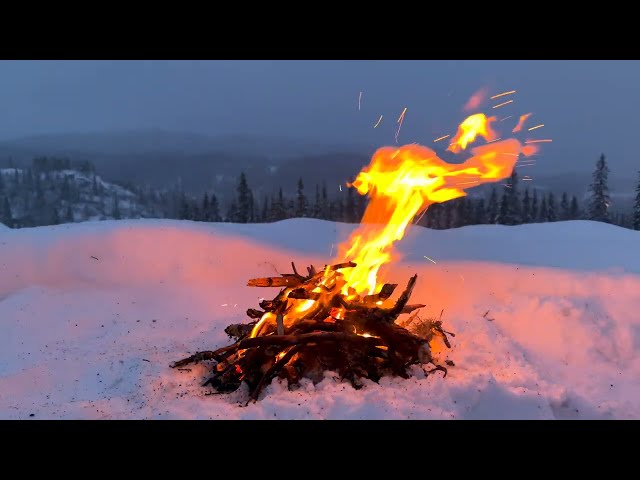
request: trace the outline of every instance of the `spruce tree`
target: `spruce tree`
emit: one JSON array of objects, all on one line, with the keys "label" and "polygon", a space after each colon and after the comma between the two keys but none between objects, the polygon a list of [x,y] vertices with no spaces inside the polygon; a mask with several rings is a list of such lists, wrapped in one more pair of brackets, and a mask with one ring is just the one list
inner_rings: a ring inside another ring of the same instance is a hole
[{"label": "spruce tree", "polygon": [[327,191],[327,187],[324,181],[322,186],[321,205],[321,211],[320,218],[327,220],[331,219],[330,218],[330,203],[328,197]]},{"label": "spruce tree", "polygon": [[248,223],[251,218],[251,212],[253,205],[252,193],[249,188],[245,174],[242,172],[239,179],[237,189],[237,212],[235,216],[235,222],[240,223]]},{"label": "spruce tree", "polygon": [[1,213],[0,218],[0,222],[12,229],[14,225],[14,221],[11,209],[9,198],[5,194],[3,201]]},{"label": "spruce tree", "polygon": [[509,198],[506,192],[504,192],[501,198],[500,207],[498,217],[496,223],[504,225],[508,225],[510,224],[505,222],[509,219]]},{"label": "spruce tree", "polygon": [[53,207],[51,217],[51,225],[58,225],[61,223],[59,213],[57,208]]},{"label": "spruce tree", "polygon": [[299,218],[303,218],[308,216],[308,202],[304,192],[304,186],[302,178],[299,178],[297,186],[297,194],[295,212],[295,217]]},{"label": "spruce tree", "polygon": [[73,211],[71,205],[68,205],[66,211],[64,219],[65,224],[66,223],[73,223],[74,221],[74,216]]},{"label": "spruce tree", "polygon": [[320,188],[319,184],[316,184],[315,193],[315,199],[311,217],[315,218],[320,218],[321,212],[321,203]]},{"label": "spruce tree", "polygon": [[112,215],[115,220],[120,220],[122,217],[121,212],[119,207],[119,203],[117,193],[115,196],[114,194],[113,206]]},{"label": "spruce tree", "polygon": [[570,206],[567,193],[563,192],[561,199],[560,206],[560,219],[563,220],[569,220],[570,218]]},{"label": "spruce tree", "polygon": [[547,221],[550,222],[554,222],[558,219],[556,210],[554,193],[550,192],[547,199]]},{"label": "spruce tree", "polygon": [[610,203],[608,187],[608,178],[609,170],[606,161],[606,156],[602,154],[596,164],[596,168],[593,173],[593,181],[590,187],[591,197],[588,212],[588,218],[595,221],[610,222],[608,210]]},{"label": "spruce tree", "polygon": [[356,213],[355,190],[356,189],[352,187],[348,187],[347,192],[346,201],[344,211],[344,217],[340,220],[348,223],[355,223],[357,214]]},{"label": "spruce tree", "polygon": [[269,216],[269,208],[268,197],[265,195],[263,199],[263,205],[261,215],[261,221],[264,222],[268,222],[270,221]]},{"label": "spruce tree", "polygon": [[209,216],[209,221],[214,222],[221,222],[221,217],[218,200],[215,194],[212,193],[209,202],[209,211],[208,218]]},{"label": "spruce tree", "polygon": [[506,180],[506,184],[503,198],[506,197],[506,203],[504,212],[501,211],[501,219],[500,223],[507,225],[516,225],[522,223],[520,203],[518,187],[518,177],[516,169],[514,168],[510,177]]},{"label": "spruce tree", "polygon": [[210,216],[210,208],[209,198],[207,192],[205,192],[204,195],[202,203],[200,220],[206,222],[207,222],[211,221]]},{"label": "spruce tree", "polygon": [[546,196],[547,195],[543,194],[538,213],[538,222],[547,222],[548,219],[547,214],[547,203]]},{"label": "spruce tree", "polygon": [[499,206],[498,202],[497,191],[495,187],[493,187],[491,193],[487,209],[487,223],[492,224],[498,223],[497,222],[499,211]]},{"label": "spruce tree", "polygon": [[527,223],[531,223],[532,219],[531,206],[531,200],[529,194],[529,189],[526,187],[522,203],[522,222],[526,224]]},{"label": "spruce tree", "polygon": [[537,191],[538,190],[534,189],[531,204],[530,218],[531,218],[530,222],[537,222],[539,218],[539,209]]},{"label": "spruce tree", "polygon": [[570,206],[569,217],[572,220],[576,220],[580,218],[580,211],[577,198],[574,194],[571,200]]},{"label": "spruce tree", "polygon": [[634,204],[632,224],[632,228],[635,230],[640,230],[640,170],[638,173],[638,183],[636,189],[636,196]]},{"label": "spruce tree", "polygon": [[286,219],[285,201],[282,188],[280,188],[277,198],[271,204],[271,213],[270,215],[271,221],[280,221]]},{"label": "spruce tree", "polygon": [[486,224],[486,217],[485,202],[482,197],[475,206],[474,217],[474,224]]}]

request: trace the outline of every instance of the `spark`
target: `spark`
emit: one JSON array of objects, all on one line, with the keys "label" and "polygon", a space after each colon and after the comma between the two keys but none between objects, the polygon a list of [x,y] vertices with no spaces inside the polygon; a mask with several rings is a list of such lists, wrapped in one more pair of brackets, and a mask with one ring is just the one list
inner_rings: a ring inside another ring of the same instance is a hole
[{"label": "spark", "polygon": [[480,182],[477,181],[471,181],[467,182],[460,182],[455,185],[459,185],[476,184]]},{"label": "spark", "polygon": [[426,256],[423,257],[425,258],[435,264],[437,263],[432,259]]},{"label": "spark", "polygon": [[535,162],[531,163],[525,164],[520,164],[519,163],[518,168],[522,167],[531,166],[535,165]]},{"label": "spark", "polygon": [[331,258],[333,250],[335,244],[332,243],[330,253],[329,257],[330,256]]},{"label": "spark", "polygon": [[342,193],[342,186],[343,185],[339,184],[339,188]]},{"label": "spark", "polygon": [[377,128],[381,121],[382,121],[383,117],[383,115],[380,115],[379,119],[378,120],[374,126],[373,128]]},{"label": "spark", "polygon": [[450,135],[449,134],[438,138],[433,141],[434,143],[439,141],[442,140],[443,140],[450,137]]},{"label": "spark", "polygon": [[499,122],[501,122],[513,117],[513,115],[509,115],[509,116],[502,118],[504,119],[499,120]]},{"label": "spark", "polygon": [[527,144],[540,143],[552,142],[554,140],[550,139],[542,139],[538,140],[528,140],[523,143]]},{"label": "spark", "polygon": [[397,123],[401,124],[404,118],[404,116],[407,110],[407,107],[405,107],[399,117],[397,121]]},{"label": "spark", "polygon": [[501,103],[492,107],[494,109],[495,109],[508,104],[513,103],[513,100],[508,100],[508,101]]},{"label": "spark", "polygon": [[361,103],[362,93],[364,92],[360,91],[359,93],[358,102],[358,108],[359,112],[361,108]]},{"label": "spark", "polygon": [[501,137],[499,138],[497,138],[493,140],[487,142],[487,144],[499,141],[500,139],[501,141]]},{"label": "spark", "polygon": [[418,225],[421,219],[423,218],[427,211],[427,209],[424,210],[424,211],[414,223],[414,225]]},{"label": "spark", "polygon": [[523,181],[531,181],[534,179],[530,178],[522,178]]},{"label": "spark", "polygon": [[512,90],[510,91],[504,92],[490,97],[492,100],[500,97],[516,93],[516,90]]},{"label": "spark", "polygon": [[407,110],[407,107],[405,107],[397,121],[398,125],[399,123],[395,136],[396,144],[398,141],[398,136],[400,132],[404,118],[405,114]]},{"label": "spark", "polygon": [[535,126],[528,129],[528,131],[532,131],[537,129],[540,128],[544,127],[544,124],[540,124],[540,125]]}]

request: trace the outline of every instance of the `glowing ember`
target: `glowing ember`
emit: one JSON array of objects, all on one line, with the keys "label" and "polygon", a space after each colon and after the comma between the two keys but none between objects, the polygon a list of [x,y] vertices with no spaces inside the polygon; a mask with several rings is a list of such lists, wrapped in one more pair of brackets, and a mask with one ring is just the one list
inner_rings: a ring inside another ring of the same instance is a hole
[{"label": "glowing ember", "polygon": [[521,116],[520,117],[518,123],[514,128],[511,133],[516,133],[522,130],[523,126],[526,121],[531,115],[531,113],[528,113]]},{"label": "glowing ember", "polygon": [[463,108],[463,111],[468,112],[477,109],[487,97],[487,89],[483,88],[472,95]]}]

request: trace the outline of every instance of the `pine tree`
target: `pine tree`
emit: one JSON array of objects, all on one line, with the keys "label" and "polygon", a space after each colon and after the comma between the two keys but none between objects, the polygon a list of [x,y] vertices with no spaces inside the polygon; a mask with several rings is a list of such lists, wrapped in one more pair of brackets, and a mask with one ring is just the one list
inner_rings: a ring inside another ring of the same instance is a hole
[{"label": "pine tree", "polygon": [[216,195],[212,193],[209,202],[209,211],[208,215],[209,221],[214,222],[221,222],[221,218],[218,199],[217,199]]},{"label": "pine tree", "polygon": [[486,224],[486,217],[485,202],[482,197],[477,203],[475,207],[474,216],[474,224]]},{"label": "pine tree", "polygon": [[503,202],[506,197],[506,201],[504,211],[502,211],[502,204],[501,207],[501,215],[500,223],[507,225],[516,225],[522,223],[520,203],[518,187],[518,176],[515,168],[514,168],[510,177],[507,179],[503,198]]},{"label": "pine tree", "polygon": [[610,200],[608,188],[608,176],[609,170],[606,161],[606,156],[602,154],[596,164],[596,168],[593,173],[593,182],[590,186],[591,196],[591,200],[589,205],[588,214],[590,220],[605,222],[609,221],[608,209],[610,204]]},{"label": "pine tree", "polygon": [[242,172],[239,179],[237,189],[237,212],[235,221],[238,223],[249,223],[251,216],[251,212],[253,205],[252,193],[249,188],[245,174]]},{"label": "pine tree", "polygon": [[297,186],[297,196],[295,210],[295,217],[300,218],[304,218],[308,216],[308,202],[306,197],[304,193],[304,185],[302,179],[303,178],[299,178]]},{"label": "pine tree", "polygon": [[74,216],[73,211],[71,205],[68,205],[66,211],[64,221],[66,223],[73,223],[74,221]]},{"label": "pine tree", "polygon": [[113,206],[112,215],[115,220],[120,220],[122,217],[119,206],[118,196],[114,194]]},{"label": "pine tree", "polygon": [[270,221],[269,216],[269,208],[268,197],[265,195],[263,199],[263,204],[261,216],[261,221],[264,222],[268,222]]},{"label": "pine tree", "polygon": [[0,194],[4,194],[5,188],[6,188],[5,185],[4,176],[0,170]]},{"label": "pine tree", "polygon": [[179,209],[178,218],[182,220],[191,220],[191,206],[189,201],[188,201],[183,191],[180,194],[179,206],[180,205]]},{"label": "pine tree", "polygon": [[210,216],[210,209],[209,198],[207,192],[205,192],[204,195],[202,203],[200,220],[206,222],[207,222],[211,221]]},{"label": "pine tree", "polygon": [[546,195],[543,194],[538,213],[538,222],[546,222],[548,221],[547,210],[547,204]]},{"label": "pine tree", "polygon": [[554,222],[558,220],[555,203],[555,198],[554,193],[550,192],[547,199],[547,221],[550,222]]},{"label": "pine tree", "polygon": [[271,219],[271,221],[280,221],[286,219],[285,201],[282,188],[280,188],[277,198],[271,202],[271,212],[269,216]]},{"label": "pine tree", "polygon": [[10,202],[8,197],[4,196],[2,208],[0,218],[0,222],[12,229],[14,225],[14,221],[12,213]]},{"label": "pine tree", "polygon": [[255,223],[257,215],[257,212],[256,205],[252,190],[249,189],[249,210],[248,223]]},{"label": "pine tree", "polygon": [[344,216],[341,220],[347,223],[356,223],[356,213],[355,192],[354,194],[355,188],[351,187],[347,187],[347,192],[346,201],[344,211]]},{"label": "pine tree", "polygon": [[539,219],[539,211],[538,200],[537,191],[538,190],[534,189],[531,203],[530,222],[537,222]]},{"label": "pine tree", "polygon": [[501,198],[500,207],[498,217],[496,223],[506,225],[505,220],[509,219],[509,198],[506,192],[504,192]]},{"label": "pine tree", "polygon": [[237,204],[233,201],[232,201],[228,208],[226,215],[226,220],[224,221],[231,223],[239,223],[238,220],[238,209]]},{"label": "pine tree", "polygon": [[531,211],[531,200],[529,194],[529,189],[526,187],[522,203],[522,222],[526,224],[527,223],[531,223],[532,218]]},{"label": "pine tree", "polygon": [[491,193],[487,209],[488,213],[487,218],[487,223],[492,224],[496,224],[498,219],[499,211],[499,206],[498,202],[497,191],[495,187],[493,187]]},{"label": "pine tree", "polygon": [[640,230],[640,170],[638,173],[638,183],[636,189],[636,196],[634,204],[633,214],[632,227],[635,230]]},{"label": "pine tree", "polygon": [[569,214],[569,218],[572,220],[576,220],[580,218],[580,211],[577,198],[574,194],[571,200]]},{"label": "pine tree", "polygon": [[561,199],[560,206],[560,219],[563,220],[569,220],[570,218],[570,206],[567,193],[563,192]]},{"label": "pine tree", "polygon": [[58,225],[61,223],[59,214],[58,209],[54,207],[52,210],[51,221],[51,225]]},{"label": "pine tree", "polygon": [[315,192],[315,199],[312,216],[314,218],[321,218],[322,212],[322,208],[320,191],[320,187],[317,183],[316,185]]},{"label": "pine tree", "polygon": [[331,219],[330,214],[330,203],[328,199],[327,188],[326,184],[327,183],[323,182],[322,190],[321,203],[321,214],[320,218],[327,220]]}]

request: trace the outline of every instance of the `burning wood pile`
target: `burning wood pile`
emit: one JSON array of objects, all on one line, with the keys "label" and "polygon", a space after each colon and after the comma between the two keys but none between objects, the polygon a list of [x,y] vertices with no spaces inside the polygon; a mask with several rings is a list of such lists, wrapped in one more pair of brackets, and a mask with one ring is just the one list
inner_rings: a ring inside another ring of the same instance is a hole
[{"label": "burning wood pile", "polygon": [[231,325],[224,330],[237,340],[234,344],[212,351],[199,352],[174,364],[174,368],[205,360],[215,360],[214,373],[205,383],[220,392],[229,392],[237,390],[243,381],[249,386],[251,400],[257,400],[263,388],[275,377],[286,379],[290,387],[297,384],[301,378],[308,378],[315,382],[322,381],[325,370],[334,372],[358,389],[363,377],[377,382],[383,375],[393,375],[408,378],[410,365],[433,363],[434,367],[424,373],[441,371],[447,374],[446,368],[434,363],[428,343],[436,336],[442,337],[449,348],[449,342],[440,322],[434,322],[425,336],[418,336],[395,324],[399,315],[416,311],[426,305],[409,305],[408,302],[417,279],[417,275],[412,276],[405,289],[394,303],[388,301],[396,288],[397,284],[384,284],[378,294],[361,297],[347,287],[347,295],[341,294],[346,284],[341,270],[356,267],[352,262],[328,266],[318,273],[311,265],[306,276],[300,275],[292,261],[293,274],[249,280],[248,286],[263,287],[284,287],[273,300],[264,300],[259,304],[263,311],[250,309],[246,312],[250,318],[259,319],[249,323]]},{"label": "burning wood pile", "polygon": [[[424,323],[418,335],[397,324],[398,315],[415,312],[422,306],[407,304],[418,277],[413,275],[395,303],[390,298],[398,285],[379,282],[379,273],[382,266],[397,258],[393,245],[403,238],[407,226],[433,203],[440,203],[466,195],[465,189],[487,182],[494,182],[510,176],[520,155],[529,156],[536,152],[535,139],[522,144],[514,138],[500,139],[490,125],[498,119],[477,113],[462,121],[447,150],[457,154],[462,152],[480,136],[488,143],[471,149],[472,156],[461,163],[451,164],[440,159],[433,150],[417,144],[380,148],[351,185],[362,195],[368,195],[368,204],[359,226],[338,250],[339,261],[351,261],[326,267],[320,272],[309,266],[307,276],[299,274],[292,263],[293,274],[249,280],[248,286],[283,288],[275,298],[260,302],[261,310],[249,309],[247,313],[254,321],[248,324],[232,325],[225,330],[238,341],[218,350],[201,352],[174,363],[174,368],[205,360],[214,360],[213,375],[206,382],[220,392],[235,391],[244,381],[249,387],[251,398],[255,401],[264,387],[276,376],[287,379],[290,385],[296,385],[303,376],[319,382],[327,371],[334,371],[357,388],[364,377],[376,381],[385,375],[408,376],[411,365],[435,365],[427,373],[447,370],[433,361],[429,342],[438,336],[450,347],[440,319]],[[520,120],[513,132],[518,132],[527,115]]]}]

